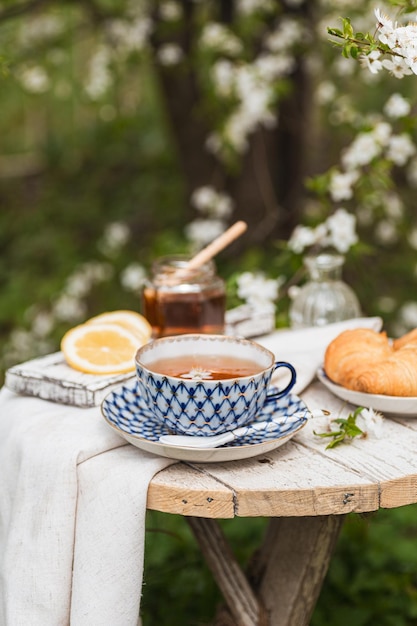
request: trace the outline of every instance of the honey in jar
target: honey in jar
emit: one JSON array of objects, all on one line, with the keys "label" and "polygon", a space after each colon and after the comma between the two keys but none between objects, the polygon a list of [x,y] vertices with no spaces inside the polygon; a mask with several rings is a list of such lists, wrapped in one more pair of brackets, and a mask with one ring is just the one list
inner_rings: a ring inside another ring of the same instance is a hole
[{"label": "honey in jar", "polygon": [[143,293],[143,313],[153,327],[153,338],[188,333],[204,333],[215,334],[222,333],[224,329],[225,307],[226,298],[224,282],[217,274],[212,260],[195,269],[187,269],[188,258],[184,256],[161,257],[152,265],[152,276],[145,286]]}]

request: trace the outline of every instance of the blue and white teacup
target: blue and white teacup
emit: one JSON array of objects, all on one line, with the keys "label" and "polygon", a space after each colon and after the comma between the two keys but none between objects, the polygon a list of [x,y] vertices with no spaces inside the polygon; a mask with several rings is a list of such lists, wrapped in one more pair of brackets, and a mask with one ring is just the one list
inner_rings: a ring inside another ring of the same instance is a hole
[{"label": "blue and white teacup", "polygon": [[[135,362],[139,390],[157,421],[163,424],[174,433],[202,436],[212,436],[248,424],[256,418],[265,403],[271,402],[289,393],[296,381],[295,368],[288,362],[275,360],[274,354],[254,341],[221,335],[195,334],[185,334],[155,340],[140,348],[136,353]],[[254,364],[256,372],[246,375],[235,375],[231,378],[212,380],[208,364],[216,360],[220,363],[226,362],[236,359]],[[291,379],[285,388],[277,390],[268,390],[273,372],[279,368],[288,368]],[[164,365],[169,363],[171,370],[175,371],[176,362],[187,362],[194,358],[196,365],[184,374],[174,375],[164,372]]]}]

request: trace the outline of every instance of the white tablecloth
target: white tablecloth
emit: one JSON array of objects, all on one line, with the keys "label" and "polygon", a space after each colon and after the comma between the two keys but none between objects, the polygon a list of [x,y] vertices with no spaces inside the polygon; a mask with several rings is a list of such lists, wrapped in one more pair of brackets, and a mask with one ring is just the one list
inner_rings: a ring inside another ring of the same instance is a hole
[{"label": "white tablecloth", "polygon": [[[0,489],[0,626],[133,626],[137,625],[143,572],[145,516],[148,484],[154,475],[173,461],[146,453],[128,444],[106,425],[100,414],[100,408],[80,409],[28,397],[20,397],[3,388],[0,394],[0,465],[2,478]],[[277,359],[293,361],[298,373],[297,393],[309,384],[322,360],[326,344],[344,328],[363,326],[380,329],[380,318],[367,318],[304,331],[280,331],[259,341],[275,352]]]}]

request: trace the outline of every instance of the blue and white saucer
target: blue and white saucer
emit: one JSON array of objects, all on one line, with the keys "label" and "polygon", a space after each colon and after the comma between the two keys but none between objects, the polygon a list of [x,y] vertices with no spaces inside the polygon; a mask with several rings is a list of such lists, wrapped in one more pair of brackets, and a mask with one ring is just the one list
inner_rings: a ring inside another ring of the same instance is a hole
[{"label": "blue and white saucer", "polygon": [[249,458],[268,452],[284,444],[296,434],[305,424],[311,413],[302,400],[294,394],[289,394],[265,405],[255,421],[274,421],[261,430],[247,426],[245,435],[219,448],[203,449],[196,449],[159,443],[159,436],[173,434],[167,427],[156,421],[139,393],[136,380],[131,380],[109,393],[103,401],[101,407],[103,416],[107,424],[130,443],[149,452],[173,459],[200,462],[219,462]]}]

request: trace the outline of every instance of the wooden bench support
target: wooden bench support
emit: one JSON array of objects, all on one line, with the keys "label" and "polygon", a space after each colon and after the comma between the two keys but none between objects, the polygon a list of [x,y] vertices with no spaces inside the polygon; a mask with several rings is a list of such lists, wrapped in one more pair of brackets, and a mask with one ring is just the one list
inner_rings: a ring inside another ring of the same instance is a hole
[{"label": "wooden bench support", "polygon": [[227,610],[220,611],[216,619],[216,626],[308,626],[344,519],[343,515],[328,516],[277,518],[271,519],[263,544],[253,557],[246,577],[237,562],[227,541],[216,520],[190,517],[186,518],[199,544],[206,561],[225,599]]}]

